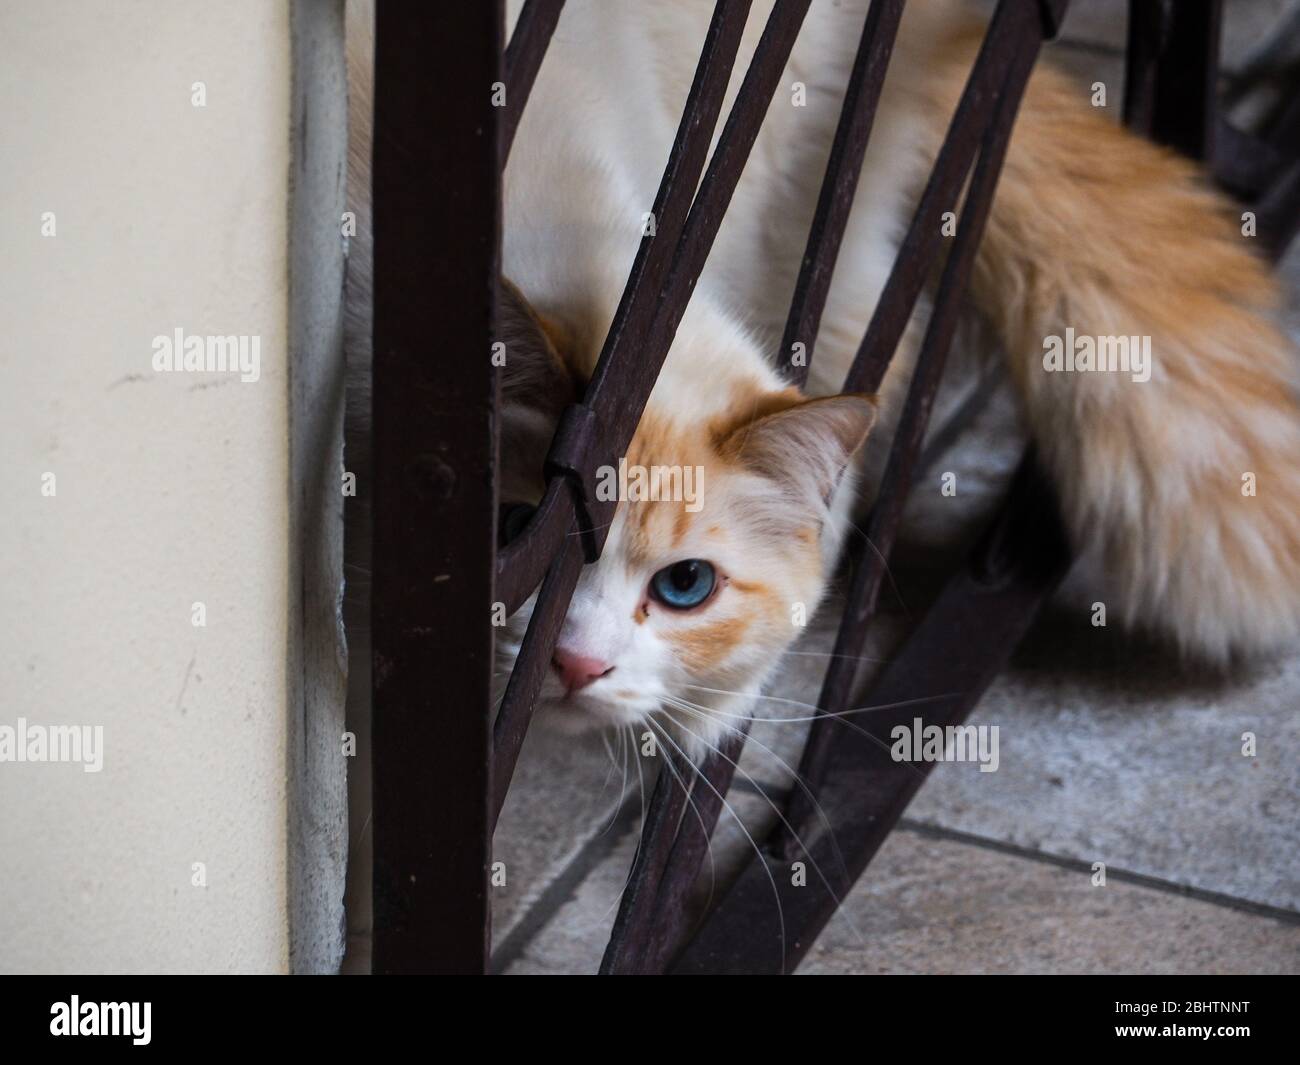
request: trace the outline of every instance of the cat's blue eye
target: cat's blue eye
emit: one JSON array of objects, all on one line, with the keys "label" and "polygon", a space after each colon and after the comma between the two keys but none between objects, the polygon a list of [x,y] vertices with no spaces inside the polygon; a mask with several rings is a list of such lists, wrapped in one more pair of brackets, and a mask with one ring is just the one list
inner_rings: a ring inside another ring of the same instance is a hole
[{"label": "cat's blue eye", "polygon": [[694,559],[680,561],[657,572],[652,578],[650,584],[651,593],[658,601],[671,608],[681,610],[689,609],[699,605],[709,598],[716,584],[716,574],[713,566],[707,561]]}]

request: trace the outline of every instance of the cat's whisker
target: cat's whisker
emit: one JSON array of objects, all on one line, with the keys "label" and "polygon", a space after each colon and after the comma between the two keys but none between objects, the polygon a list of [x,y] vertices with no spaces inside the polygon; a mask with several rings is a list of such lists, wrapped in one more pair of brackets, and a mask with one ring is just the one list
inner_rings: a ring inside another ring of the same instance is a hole
[{"label": "cat's whisker", "polygon": [[607,822],[597,835],[597,838],[605,835],[616,821],[623,808],[625,800],[628,780],[627,757],[624,741],[624,735],[622,729],[617,729],[616,733],[619,741],[619,750],[622,766],[622,776],[620,788],[620,795],[618,801],[614,806]]},{"label": "cat's whisker", "polygon": [[[814,810],[824,825],[837,860],[845,877],[849,876],[846,860],[839,846],[830,820],[816,796],[803,780],[799,773],[774,750],[751,734],[747,738],[747,743],[755,746],[765,752],[781,766],[790,776],[793,784],[801,789],[812,804]],[[672,696],[669,701],[680,708],[710,723],[710,709]],[[731,726],[723,725],[735,733],[739,731]]]},{"label": "cat's whisker", "polygon": [[[784,969],[786,950],[786,937],[784,913],[779,890],[776,884],[775,879],[763,853],[737,813],[722,793],[695,768],[696,776],[711,790],[731,816],[755,853],[769,880],[777,906],[780,930],[781,953],[782,969]],[[669,746],[681,756],[685,762],[693,766],[694,764],[663,726],[658,724],[651,718],[647,718],[646,723],[660,735]]]},{"label": "cat's whisker", "polygon": [[[712,901],[716,887],[716,870],[712,847],[712,834],[705,825],[704,819],[693,799],[693,788],[688,788],[685,780],[678,774],[679,783],[686,791],[687,800],[696,816],[702,834],[706,842],[706,852],[709,862],[709,874],[710,880],[709,893],[702,912],[707,912]],[[667,760],[670,766],[672,760]]]},{"label": "cat's whisker", "polygon": [[613,747],[605,730],[600,733],[600,739],[610,761],[610,765],[603,783],[600,795],[602,798],[618,765]]},{"label": "cat's whisker", "polygon": [[[790,723],[813,721],[820,717],[825,717],[861,735],[886,752],[892,752],[892,747],[853,722],[846,719],[849,715],[902,707],[924,702],[954,697],[954,693],[950,695],[939,695],[852,709],[836,713],[787,718],[759,717],[731,713],[713,708],[707,708],[709,713],[726,718],[759,722]],[[904,764],[922,778],[924,773],[908,762]],[[794,700],[776,700],[814,708],[812,704],[804,704]],[[695,685],[683,686],[708,691],[714,690]],[[758,699],[777,697],[753,696]]]},{"label": "cat's whisker", "polygon": [[[828,893],[839,907],[842,901],[828,880],[809,848],[775,802],[768,796],[766,792],[750,774],[740,766],[738,761],[731,758],[718,747],[710,743],[703,736],[691,729],[665,709],[663,713],[677,727],[701,742],[704,746],[728,763],[751,784],[754,789],[768,804],[807,858]],[[850,927],[865,946],[865,940],[846,912],[845,916]],[[766,865],[767,859],[760,854],[760,858]],[[843,864],[842,854],[840,859]]]},{"label": "cat's whisker", "polygon": [[886,664],[890,659],[870,656],[859,656],[839,654],[832,652],[797,650],[788,650],[781,653],[785,655],[789,655],[843,659],[878,664]]},{"label": "cat's whisker", "polygon": [[365,834],[369,827],[373,816],[373,807],[371,807],[364,820],[356,836],[350,846],[353,848],[357,847],[364,838]]},{"label": "cat's whisker", "polygon": [[639,824],[644,825],[646,813],[646,786],[640,754],[636,744],[635,727],[629,723],[627,727],[626,748],[631,758],[635,759],[638,783],[638,795],[640,806],[640,819]]},{"label": "cat's whisker", "polygon": [[[641,810],[637,847],[623,884],[615,898],[600,917],[592,922],[588,927],[594,928],[601,925],[615,907],[621,904],[635,869],[635,854],[639,853],[642,842],[640,832],[645,824],[645,782],[639,754],[635,741],[635,727],[629,723],[625,728],[617,728],[620,751],[625,757],[624,765],[626,770],[626,758],[630,757],[636,760],[638,783],[638,794]],[[620,801],[616,807],[610,821],[611,825],[623,809],[623,800],[624,796],[620,796]],[[609,828],[608,824],[601,834]]]},{"label": "cat's whisker", "polygon": [[[682,789],[687,801],[699,824],[707,843],[706,854],[709,860],[709,875],[710,881],[709,894],[704,909],[707,910],[712,901],[716,885],[716,872],[712,849],[712,835],[706,830],[703,817],[692,797],[691,789],[673,765],[671,759],[665,757],[664,764]],[[637,760],[639,776],[641,771],[641,758],[639,750],[635,744],[635,733],[634,726],[629,725],[628,729],[633,738],[632,753]],[[644,780],[642,780],[641,832],[644,830],[646,811],[644,799]],[[631,868],[629,874],[615,904],[621,901],[631,878]],[[638,850],[641,842],[638,838]]]},{"label": "cat's whisker", "polygon": [[[821,713],[800,717],[780,718],[730,714],[710,708],[710,712],[715,712],[727,716],[758,721],[783,723],[812,721],[820,717],[838,718],[858,714],[900,708],[915,704],[958,697],[959,692],[939,694],[894,702],[852,708],[832,713]],[[742,697],[760,700],[778,702],[817,710],[816,704],[780,697],[761,695],[749,695]],[[714,689],[694,684],[682,684],[686,687],[715,694],[732,695],[741,694],[719,689]]]},{"label": "cat's whisker", "polygon": [[880,560],[886,577],[906,617],[910,620],[912,615],[902,596],[901,591],[896,582],[887,558],[876,546],[863,530],[850,520],[849,525],[859,533],[866,544]]}]

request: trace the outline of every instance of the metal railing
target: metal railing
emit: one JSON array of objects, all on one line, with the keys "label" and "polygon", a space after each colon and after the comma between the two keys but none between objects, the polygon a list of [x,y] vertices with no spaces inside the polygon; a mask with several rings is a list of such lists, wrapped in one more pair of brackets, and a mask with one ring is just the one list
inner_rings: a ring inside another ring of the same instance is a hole
[{"label": "metal railing", "polygon": [[[563,0],[529,0],[504,53],[501,5],[379,0],[377,29],[374,172],[375,262],[374,816],[375,972],[486,971],[489,957],[491,837],[582,565],[599,557],[615,504],[594,492],[595,470],[625,454],[809,7],[809,0],[777,0],[711,157],[709,149],[749,11],[749,0],[718,0],[656,198],[654,234],[643,239],[586,394],[564,413],[546,461],[546,494],[526,530],[496,551],[496,372],[489,359],[500,257],[500,173]],[[896,706],[830,743],[830,723],[855,695],[856,672],[1022,94],[1042,44],[1057,32],[1069,0],[1003,0],[998,5],[845,386],[846,391],[875,391],[933,269],[943,265],[931,315],[866,534],[878,550],[859,559],[795,787],[776,831],[687,943],[681,919],[746,738],[742,728],[699,768],[682,762],[659,774],[601,972],[791,972],[921,786],[928,766],[894,762],[878,742],[896,723],[956,724],[974,707],[1067,567],[1070,557],[1052,494],[1027,453],[999,518],[864,696],[871,706]],[[1135,0],[1126,117],[1161,139],[1202,156],[1212,149],[1218,0]],[[802,342],[809,361],[905,0],[874,0],[863,28],[780,351]],[[493,602],[513,612],[541,588],[494,726],[491,715]],[[828,872],[795,890],[786,874],[795,856]],[[1191,56],[1205,75],[1177,93],[1171,87]],[[961,210],[956,238],[941,237],[941,215]],[[1277,172],[1269,188],[1255,176],[1253,194],[1279,197]],[[489,88],[504,83],[506,107],[491,107]],[[786,369],[798,384],[806,378],[807,364]]]}]

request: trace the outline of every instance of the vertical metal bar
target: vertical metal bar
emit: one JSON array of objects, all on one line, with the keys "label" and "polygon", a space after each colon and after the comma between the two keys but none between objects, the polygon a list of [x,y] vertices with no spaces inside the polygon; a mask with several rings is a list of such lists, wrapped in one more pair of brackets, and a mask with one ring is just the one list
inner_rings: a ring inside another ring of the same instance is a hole
[{"label": "vertical metal bar", "polygon": [[495,439],[496,380],[490,358],[500,241],[499,110],[491,105],[491,86],[501,78],[502,3],[430,4],[420,0],[383,0],[377,10],[374,163],[374,559],[373,564],[374,970],[385,973],[486,971],[489,945],[489,723],[493,638],[491,623],[496,510]]},{"label": "vertical metal bar", "polygon": [[1222,0],[1130,0],[1124,110],[1124,123],[1131,128],[1200,161],[1212,157],[1217,113],[1217,89]]}]

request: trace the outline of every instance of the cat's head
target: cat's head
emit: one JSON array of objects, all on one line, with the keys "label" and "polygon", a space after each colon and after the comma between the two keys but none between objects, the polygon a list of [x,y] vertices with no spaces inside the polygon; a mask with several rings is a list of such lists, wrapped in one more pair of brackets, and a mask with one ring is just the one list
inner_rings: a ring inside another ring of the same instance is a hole
[{"label": "cat's head", "polygon": [[[600,560],[584,568],[562,627],[538,705],[539,718],[573,731],[605,726],[666,731],[695,758],[746,715],[750,702],[821,601],[844,519],[845,495],[836,490],[875,418],[872,398],[852,395],[810,400],[769,373],[751,349],[741,359],[718,346],[752,344],[732,323],[699,324],[685,323],[627,452],[597,480],[619,500]],[[502,381],[502,525],[507,537],[521,528],[544,491],[541,463],[560,411],[581,395],[586,359],[564,351],[564,330],[533,314],[515,290],[507,285],[502,309],[507,356]],[[532,600],[513,617],[499,642],[500,670],[510,668],[532,611]]]}]

